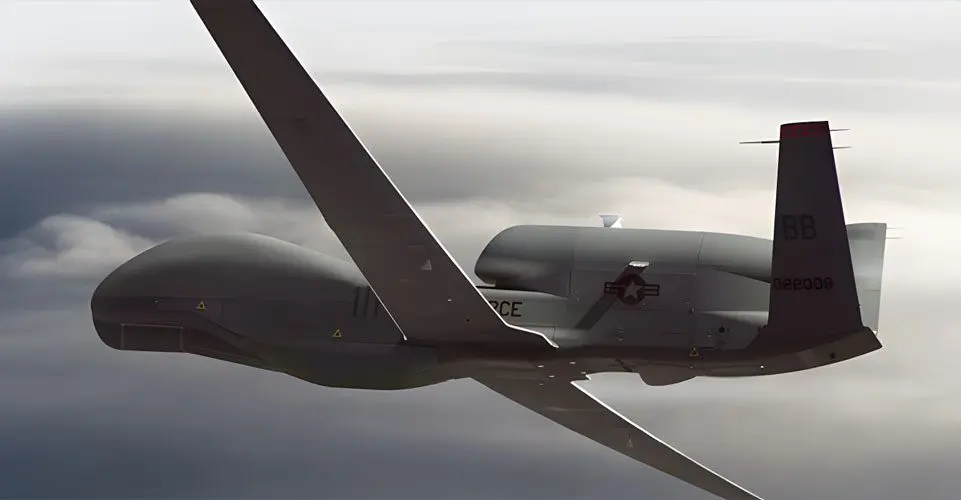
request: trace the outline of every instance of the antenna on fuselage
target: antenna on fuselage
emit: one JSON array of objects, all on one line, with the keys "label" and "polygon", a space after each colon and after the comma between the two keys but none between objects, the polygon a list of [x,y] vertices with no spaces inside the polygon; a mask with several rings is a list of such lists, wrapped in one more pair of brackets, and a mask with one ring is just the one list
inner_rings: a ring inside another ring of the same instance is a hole
[{"label": "antenna on fuselage", "polygon": [[602,219],[605,228],[622,228],[622,216],[615,214],[602,214],[598,216]]}]

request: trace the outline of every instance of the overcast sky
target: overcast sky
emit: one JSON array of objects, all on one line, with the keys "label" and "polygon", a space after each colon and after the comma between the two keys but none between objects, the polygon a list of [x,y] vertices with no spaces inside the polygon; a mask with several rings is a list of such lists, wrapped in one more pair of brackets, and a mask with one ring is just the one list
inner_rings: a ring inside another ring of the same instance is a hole
[{"label": "overcast sky", "polygon": [[[888,243],[880,331],[885,349],[837,366],[762,379],[696,380],[669,387],[648,388],[636,377],[611,374],[586,386],[663,439],[768,499],[957,499],[961,442],[961,380],[953,366],[961,351],[954,311],[961,296],[958,265],[961,180],[956,144],[961,128],[961,2],[904,2],[403,2],[260,1],[263,10],[439,236],[468,270],[489,238],[508,225],[524,223],[601,224],[596,213],[623,213],[626,226],[715,230],[765,236],[771,233],[776,149],[737,145],[737,141],[773,138],[782,122],[826,119],[852,131],[835,135],[839,167],[848,221],[888,221],[903,238]],[[468,381],[388,394],[323,388],[281,375],[197,357],[113,351],[100,343],[90,323],[90,291],[111,268],[160,241],[180,235],[239,230],[269,234],[336,255],[344,255],[186,1],[37,2],[0,0],[0,430],[0,497],[303,497],[341,499],[410,498],[708,498],[703,493],[569,432]]]}]

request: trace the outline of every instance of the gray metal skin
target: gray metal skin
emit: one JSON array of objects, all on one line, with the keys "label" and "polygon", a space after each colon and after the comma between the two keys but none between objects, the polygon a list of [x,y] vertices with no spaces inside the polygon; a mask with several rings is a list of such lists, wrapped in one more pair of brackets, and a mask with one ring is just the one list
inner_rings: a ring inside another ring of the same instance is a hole
[{"label": "gray metal skin", "polygon": [[129,260],[105,277],[90,300],[94,326],[105,345],[124,351],[184,352],[284,373],[324,386],[378,390],[406,389],[467,377],[559,424],[623,454],[720,497],[732,500],[756,500],[761,498],[664,443],[584,390],[578,383],[599,372],[636,372],[649,385],[667,385],[699,376],[753,376],[801,370],[844,361],[881,348],[876,335],[886,226],[882,223],[845,225],[828,122],[792,123],[781,126],[773,240],[713,233],[609,228],[516,226],[496,235],[479,258],[474,272],[489,284],[477,288],[432,233],[323,94],[251,0],[192,0],[191,4],[321,213],[352,259],[347,263],[271,237],[248,234],[207,235],[169,240]]},{"label": "gray metal skin", "polygon": [[[206,235],[171,240],[138,255],[112,272],[98,287],[91,302],[96,328],[104,343],[118,349],[192,353],[287,373],[323,386],[398,390],[473,376],[476,370],[499,369],[513,362],[524,368],[532,362],[576,365],[579,373],[636,372],[650,385],[666,385],[699,376],[755,376],[807,369],[803,348],[757,345],[759,329],[767,323],[772,242],[762,238],[706,232],[554,226],[518,226],[506,229],[492,239],[479,258],[474,273],[494,286],[479,289],[506,321],[545,333],[561,347],[555,351],[532,353],[491,352],[460,345],[419,345],[405,340],[357,266],[278,239],[253,234]],[[863,312],[868,327],[877,330],[881,263],[885,234],[884,223],[848,225]],[[635,259],[652,263],[641,276],[660,287],[660,295],[647,297],[638,305],[615,304],[587,330],[575,326],[604,295],[604,283],[615,280],[624,263]]]}]

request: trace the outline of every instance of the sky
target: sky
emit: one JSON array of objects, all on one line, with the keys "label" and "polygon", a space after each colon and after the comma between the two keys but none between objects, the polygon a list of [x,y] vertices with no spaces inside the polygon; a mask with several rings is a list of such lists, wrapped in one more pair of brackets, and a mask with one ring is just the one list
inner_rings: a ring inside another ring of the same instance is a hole
[{"label": "sky", "polygon": [[[777,150],[737,142],[773,138],[780,123],[819,119],[852,131],[835,134],[838,164],[848,221],[887,221],[901,238],[888,241],[880,329],[884,349],[845,363],[806,372],[751,379],[691,381],[668,387],[646,387],[637,377],[615,373],[593,379],[586,387],[662,439],[767,499],[950,499],[958,497],[957,451],[961,446],[961,381],[952,364],[961,353],[954,310],[961,297],[958,224],[961,177],[955,146],[961,127],[961,65],[952,64],[961,48],[961,2],[547,2],[260,1],[261,8],[441,240],[467,270],[491,236],[508,225],[530,223],[600,225],[599,213],[621,213],[626,227],[708,230],[770,237]],[[439,499],[711,498],[700,491],[584,439],[466,380],[392,394],[324,388],[285,376],[189,355],[119,352],[102,345],[91,325],[88,297],[110,269],[162,240],[191,234],[236,231],[265,233],[339,257],[344,254],[186,1],[5,1],[0,4],[0,256],[0,497]]]}]

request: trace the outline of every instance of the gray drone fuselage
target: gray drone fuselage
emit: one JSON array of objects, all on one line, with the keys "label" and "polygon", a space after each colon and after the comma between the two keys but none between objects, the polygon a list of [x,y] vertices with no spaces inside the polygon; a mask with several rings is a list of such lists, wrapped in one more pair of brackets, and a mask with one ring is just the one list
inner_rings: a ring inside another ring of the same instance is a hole
[{"label": "gray drone fuselage", "polygon": [[[704,232],[555,226],[516,226],[500,232],[487,246],[476,263],[475,274],[488,283],[479,290],[506,322],[541,332],[558,344],[557,350],[543,353],[462,345],[420,345],[407,340],[355,265],[287,242],[255,234],[204,235],[170,240],[140,254],[116,269],[100,284],[92,300],[94,322],[101,339],[113,349],[190,353],[285,373],[325,386],[401,390],[493,370],[542,370],[588,374],[600,372],[637,372],[650,385],[666,385],[699,376],[754,376],[816,367],[804,353],[832,342],[832,337],[811,336],[814,342],[755,343],[768,318],[772,241],[748,236]],[[859,295],[870,293],[871,262],[859,257],[859,237],[868,242],[884,237],[884,224],[854,224],[848,228]],[[638,277],[621,286],[615,283],[626,262],[640,262]],[[876,328],[877,311],[861,311],[870,327]]]}]

